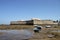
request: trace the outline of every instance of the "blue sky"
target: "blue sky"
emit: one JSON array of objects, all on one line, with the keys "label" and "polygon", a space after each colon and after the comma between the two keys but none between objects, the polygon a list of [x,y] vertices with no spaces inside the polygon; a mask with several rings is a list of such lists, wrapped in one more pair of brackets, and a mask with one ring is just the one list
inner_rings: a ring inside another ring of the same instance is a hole
[{"label": "blue sky", "polygon": [[32,18],[36,18],[45,19],[49,19],[56,20],[60,19],[60,0],[0,0],[0,24],[7,24],[11,22],[9,21],[22,20],[28,20]]}]

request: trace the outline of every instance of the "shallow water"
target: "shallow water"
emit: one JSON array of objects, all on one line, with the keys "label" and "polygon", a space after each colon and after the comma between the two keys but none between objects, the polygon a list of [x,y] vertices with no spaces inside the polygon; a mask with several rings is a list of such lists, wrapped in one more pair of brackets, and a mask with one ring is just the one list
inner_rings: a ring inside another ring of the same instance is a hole
[{"label": "shallow water", "polygon": [[0,40],[22,40],[31,38],[33,36],[33,32],[32,32],[28,30],[0,30]]}]

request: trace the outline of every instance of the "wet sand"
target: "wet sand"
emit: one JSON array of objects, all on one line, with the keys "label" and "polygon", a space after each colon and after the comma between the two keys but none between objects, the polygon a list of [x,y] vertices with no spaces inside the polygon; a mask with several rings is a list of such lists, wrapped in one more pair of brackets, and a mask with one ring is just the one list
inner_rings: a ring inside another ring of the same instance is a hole
[{"label": "wet sand", "polygon": [[25,30],[0,30],[0,40],[23,40],[31,38],[33,34],[31,31]]}]

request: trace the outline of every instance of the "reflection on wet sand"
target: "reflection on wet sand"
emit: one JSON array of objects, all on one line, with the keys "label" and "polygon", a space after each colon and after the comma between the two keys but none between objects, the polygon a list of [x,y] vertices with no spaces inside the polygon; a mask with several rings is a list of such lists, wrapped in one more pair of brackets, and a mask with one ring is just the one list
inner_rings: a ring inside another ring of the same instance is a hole
[{"label": "reflection on wet sand", "polygon": [[27,30],[0,30],[0,40],[22,40],[31,38],[33,35],[33,33],[31,31]]}]

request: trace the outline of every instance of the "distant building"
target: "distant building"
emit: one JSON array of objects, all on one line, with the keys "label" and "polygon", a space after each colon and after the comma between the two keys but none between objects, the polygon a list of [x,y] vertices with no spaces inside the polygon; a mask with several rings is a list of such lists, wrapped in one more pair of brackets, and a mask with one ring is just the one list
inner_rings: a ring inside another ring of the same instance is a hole
[{"label": "distant building", "polygon": [[34,17],[33,19],[24,21],[11,21],[10,24],[13,25],[58,25],[58,23],[51,20],[41,20],[36,18],[36,20]]},{"label": "distant building", "polygon": [[11,20],[10,25],[32,25],[33,24],[33,20],[28,20],[26,21],[12,21]]}]

